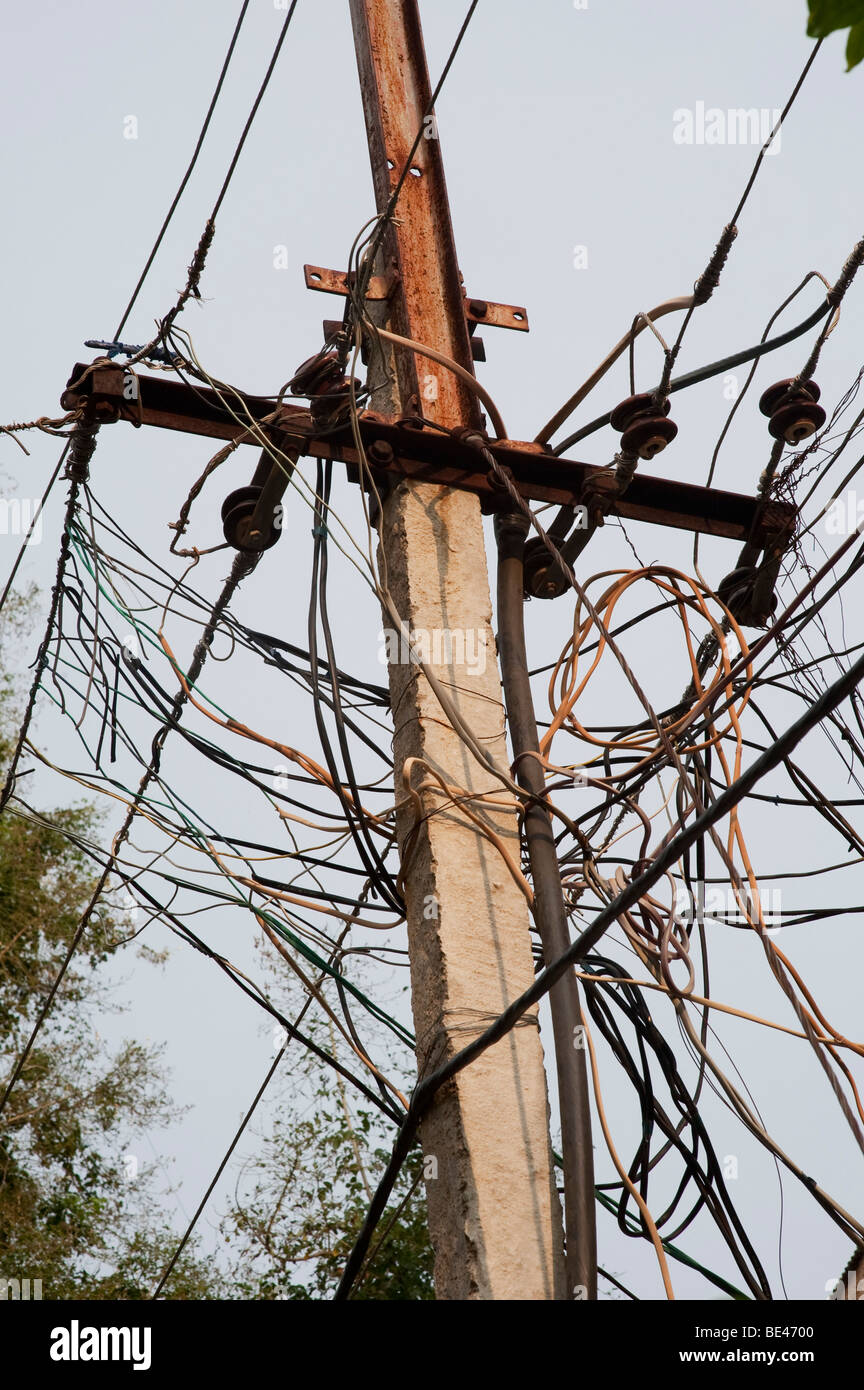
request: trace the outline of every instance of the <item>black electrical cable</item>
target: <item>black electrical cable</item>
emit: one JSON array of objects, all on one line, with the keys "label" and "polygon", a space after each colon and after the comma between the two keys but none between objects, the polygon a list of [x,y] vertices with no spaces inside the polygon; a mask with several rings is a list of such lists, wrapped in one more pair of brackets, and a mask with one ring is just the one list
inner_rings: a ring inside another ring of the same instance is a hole
[{"label": "black electrical cable", "polygon": [[[694,1180],[700,1196],[690,1212],[664,1239],[675,1240],[692,1222],[705,1204],[756,1299],[771,1298],[768,1280],[727,1191],[719,1161],[697,1106],[681,1077],[673,1052],[653,1021],[641,991],[636,985],[585,984],[587,1005],[596,1025],[636,1089],[642,1112],[642,1139],[628,1173],[633,1182],[641,1182],[643,1199],[647,1200],[647,1178],[650,1167],[650,1140],[655,1121],[684,1162],[685,1170],[681,1184],[663,1214],[655,1217],[655,1225],[661,1233],[673,1213],[687,1181]],[[693,1137],[693,1147],[689,1150],[653,1090],[644,1047],[649,1047],[659,1065],[674,1104]],[[612,1016],[613,1006],[622,1012],[636,1032],[643,1067],[637,1067]],[[584,971],[624,978],[628,972],[611,958],[592,954],[583,961]],[[621,1183],[622,1192],[618,1208],[619,1227],[624,1234],[636,1234],[628,1226],[629,1190]],[[751,1264],[739,1253],[733,1234],[733,1225]],[[705,1149],[706,1165],[703,1171],[698,1159],[700,1143]],[[640,1215],[636,1221],[644,1236],[648,1234]]]},{"label": "black electrical cable", "polygon": [[244,0],[242,5],[218,79],[191,159],[167,213],[127,306],[113,335],[113,342],[118,342],[178,205],[196,164],[222,88],[248,7],[249,0]]},{"label": "black electrical cable", "polygon": [[55,626],[61,606],[66,567],[70,551],[70,534],[78,499],[79,490],[86,477],[87,469],[95,447],[98,424],[89,416],[78,421],[70,443],[70,457],[69,466],[70,484],[55,578],[49,612],[35,665],[35,671],[15,746],[9,763],[3,788],[0,794],[0,815],[5,808],[14,789],[17,769],[31,722],[41,681],[48,664],[48,655]]},{"label": "black electrical cable", "polygon": [[[158,1283],[151,1296],[151,1301],[157,1300],[172,1273],[196,1226],[220,1178],[279,1065],[287,1050],[290,1035],[283,1044],[266,1074],[255,1096],[246,1111],[230,1143],[181,1238],[162,1274]],[[301,1022],[306,1010],[311,1004],[313,997],[309,994],[296,1021],[295,1028]]]},{"label": "black electrical cable", "polygon": [[[690,387],[742,364],[756,359],[798,338],[822,320],[833,306],[827,298],[812,314],[800,324],[778,336],[674,379],[669,383],[668,394]],[[552,453],[557,457],[586,437],[609,424],[612,412],[610,411],[574,432],[553,448]]]},{"label": "black electrical cable", "polygon": [[[547,965],[535,981],[478,1037],[419,1083],[412,1095],[410,1108],[399,1132],[390,1161],[378,1187],[334,1297],[338,1302],[346,1298],[364,1258],[368,1245],[420,1123],[438,1090],[514,1027],[527,1010],[542,999],[567,970],[593,949],[611,924],[642,897],[677,862],[684,850],[698,841],[715,823],[729,813],[764,775],[775,768],[800,740],[851,692],[864,677],[864,655],[796,721],[788,727],[777,743],[735,780],[711,805],[675,835],[641,873],[594,917],[594,921],[557,960]],[[814,1185],[810,1192],[820,1201]]]},{"label": "black electrical cable", "polygon": [[[318,606],[327,655],[327,664],[333,699],[328,702],[333,710],[337,731],[337,735],[350,787],[356,803],[360,803],[358,780],[355,775],[346,730],[347,721],[344,715],[332,631],[330,625],[327,601],[327,585],[329,570],[329,548],[327,542],[328,535],[326,523],[329,512],[329,501],[332,482],[332,463],[328,460],[325,465],[322,498],[323,532],[315,538],[320,545],[320,566],[318,590]],[[383,859],[367,834],[367,842],[374,853],[379,872],[386,883],[391,904],[403,915],[405,910],[404,900]],[[388,765],[392,767],[392,760],[388,759]]]},{"label": "black electrical cable", "polygon": [[[391,1097],[386,1097],[386,1103],[337,1059],[316,1044],[293,1024],[264,996],[253,988],[247,980],[238,974],[228,961],[205,942],[177,915],[160,902],[141,882],[127,874],[117,861],[114,853],[109,854],[72,831],[63,831],[73,843],[104,869],[104,880],[113,875],[120,879],[141,898],[150,904],[156,915],[189,945],[216,963],[238,987],[285,1029],[290,1037],[296,1037],[299,1042],[328,1066],[335,1070],[367,1099],[397,1124],[402,1120],[402,1112],[395,1107]],[[28,810],[33,810],[17,797],[14,799]],[[94,903],[102,891],[101,886],[98,894],[94,895]]]},{"label": "black electrical cable", "polygon": [[283,24],[268,67],[240,137],[226,175],[210,215],[210,222],[214,223],[229,186],[241,153],[259,107],[268,86],[297,6],[298,0],[293,0]]},{"label": "black electrical cable", "polygon": [[[310,654],[300,647],[269,634],[248,627],[234,615],[226,612],[221,622],[234,636],[251,650],[264,650],[275,666],[289,674],[299,675],[308,687],[310,677],[306,670],[278,660],[278,653],[286,652],[308,663]],[[100,502],[90,494],[90,500],[106,520],[101,525],[165,577],[165,582],[158,581],[166,591],[177,593],[209,615],[210,607],[209,602],[184,582],[178,583],[175,577],[148,553],[143,551]],[[370,705],[389,710],[389,695],[384,687],[355,677],[339,669],[336,674],[340,685],[354,694],[368,696]],[[326,661],[319,657],[318,670],[321,675],[329,679],[330,673]],[[87,544],[87,538],[82,533],[82,542]],[[200,621],[202,626],[206,623],[206,618]]]},{"label": "black electrical cable", "polygon": [[330,473],[325,474],[318,459],[315,492],[316,498],[313,555],[308,623],[308,638],[310,657],[310,676],[316,725],[326,763],[354,843],[372,881],[384,900],[401,915],[404,911],[404,905],[365,824],[359,794],[353,781],[353,769],[349,766],[346,771],[354,802],[349,801],[334,754],[322,712],[319,693],[317,647],[317,628],[319,575],[326,537],[327,503]]},{"label": "black electrical cable", "polygon": [[[246,776],[248,780],[258,784],[256,779],[248,777],[248,773],[246,768],[240,766],[235,759],[230,759],[228,754],[222,754],[222,750],[215,749],[208,745],[205,745],[203,740],[196,740],[193,735],[188,741],[201,748],[208,756],[216,757],[217,761],[221,755],[225,758],[225,765],[230,766],[233,771],[237,772],[241,775]],[[303,893],[309,897],[317,898],[321,900],[329,900],[335,903],[339,902],[343,903],[347,906],[353,906],[353,902],[329,891],[325,893],[321,891],[306,888]],[[80,636],[80,640],[86,642],[81,630],[81,624],[82,614],[81,609],[80,594],[76,594],[75,606],[78,611],[78,629]],[[258,874],[258,881],[265,885],[280,888],[285,885],[276,883],[272,880],[265,880]],[[161,692],[166,705],[170,702],[170,699],[154,679],[154,683]],[[302,863],[309,863],[305,856],[298,855],[295,857]],[[370,904],[371,909],[379,911],[386,910],[376,904]],[[159,712],[160,717],[164,718],[168,709],[161,709]],[[140,664],[136,661],[129,664],[134,668],[140,668]],[[134,745],[127,739],[127,744],[134,753]],[[95,638],[95,630],[88,623],[88,629],[93,632]],[[185,735],[187,731],[181,727],[178,731]],[[303,809],[314,810],[314,808],[304,806]],[[341,821],[341,817],[335,817],[333,818]],[[80,668],[84,670],[83,663]],[[98,753],[96,760],[98,765]],[[99,663],[101,670],[101,659]],[[104,645],[104,641],[99,645]]]},{"label": "black electrical cable", "polygon": [[41,517],[48,499],[59,476],[70,447],[70,442],[67,441],[56,464],[33,515],[31,522],[20,546],[0,599],[0,611],[4,608],[22,560],[37,522]]},{"label": "black electrical cable", "polygon": [[[0,1114],[5,1107],[26,1063],[39,1031],[52,1007],[54,998],[89,922],[111,870],[107,866],[73,934],[67,953],[25,1046],[13,1070],[0,1103]],[[74,479],[67,511],[67,525],[64,531],[54,599],[24,721],[0,804],[1,811],[14,790],[15,768],[23,746],[39,683],[47,658],[47,649],[59,601],[71,522],[76,502],[76,486]],[[175,698],[171,715],[154,738],[149,764],[114,842],[112,861],[125,840],[149,783],[158,775],[162,749],[170,731],[180,720],[187,698],[184,688]],[[211,619],[196,648],[188,674],[189,687],[194,685],[206,659],[220,616],[241,580],[255,567],[258,556],[237,555],[231,574],[213,607]],[[79,422],[80,438],[76,441],[73,437],[72,462],[77,476],[84,473],[93,449],[97,426],[90,424],[84,428]]]},{"label": "black electrical cable", "polygon": [[665,375],[668,375],[680,349],[683,338],[692,316],[699,304],[706,302],[715,288],[732,242],[737,234],[737,223],[753,187],[767,151],[782,127],[821,48],[823,41],[820,37],[811,51],[786,103],[768,137],[760,149],[746,185],[705,272],[696,283],[693,300],[683,319],[675,342],[669,352]]}]

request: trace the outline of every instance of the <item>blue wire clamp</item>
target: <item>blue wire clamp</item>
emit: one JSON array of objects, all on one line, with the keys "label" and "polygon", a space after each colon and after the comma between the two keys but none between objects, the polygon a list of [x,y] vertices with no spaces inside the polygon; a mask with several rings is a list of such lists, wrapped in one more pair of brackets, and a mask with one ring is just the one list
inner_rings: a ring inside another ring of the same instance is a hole
[{"label": "blue wire clamp", "polygon": [[[143,350],[144,345],[130,345],[119,342],[112,342],[97,340],[86,340],[84,345],[90,348],[102,350],[108,357],[112,359],[122,353],[129,357],[135,356]],[[182,360],[179,355],[158,347],[152,349],[146,353],[146,359],[155,362],[160,362],[170,365],[176,365]]]}]

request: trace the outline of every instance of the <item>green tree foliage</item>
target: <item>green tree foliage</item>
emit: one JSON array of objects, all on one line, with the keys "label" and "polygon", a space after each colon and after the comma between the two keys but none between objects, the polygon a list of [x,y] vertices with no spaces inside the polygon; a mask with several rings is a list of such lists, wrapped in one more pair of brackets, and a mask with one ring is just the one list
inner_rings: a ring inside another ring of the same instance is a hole
[{"label": "green tree foliage", "polygon": [[864,0],[809,0],[808,36],[822,38],[837,30],[849,27],[846,51],[848,72],[864,59]]},{"label": "green tree foliage", "polygon": [[[113,1006],[104,970],[130,929],[108,900],[94,916],[0,1121],[0,1278],[41,1279],[44,1299],[148,1299],[178,1240],[159,1212],[154,1167],[143,1163],[139,1139],[175,1117],[157,1051],[132,1040],[111,1052],[97,1032],[100,1013]],[[231,1279],[188,1253],[177,1263],[163,1295],[168,1298],[325,1299],[331,1297],[389,1155],[395,1131],[375,1108],[353,1110],[339,1080],[312,1056],[290,1054],[283,1067],[292,1076],[271,1132],[248,1167],[244,1191],[223,1221]],[[17,798],[0,818],[0,1095],[33,1026],[95,885],[97,870],[85,847],[99,840],[99,820],[89,804],[43,812],[31,808],[30,776],[22,777]],[[362,1299],[403,1300],[432,1299],[432,1260],[418,1152],[407,1165],[373,1243],[371,1260],[353,1296]],[[0,674],[0,785],[17,728],[16,682]],[[29,619],[21,608],[0,615],[0,671],[7,670],[2,648]]]},{"label": "green tree foliage", "polygon": [[[177,1239],[158,1212],[153,1170],[128,1152],[136,1137],[174,1118],[157,1052],[130,1040],[111,1053],[97,1033],[99,1013],[111,1004],[102,968],[124,935],[123,923],[107,907],[95,915],[0,1120],[0,1277],[42,1279],[43,1299],[148,1297]],[[98,839],[97,817],[86,804],[41,814],[15,800],[0,818],[0,1090],[2,1094],[59,968],[96,880],[95,865],[80,845]],[[219,1284],[193,1256],[178,1266],[169,1297],[206,1298],[215,1295]],[[0,762],[4,777],[16,728],[16,682],[7,673],[0,680]],[[0,657],[28,620],[29,606],[20,604],[1,616]],[[31,777],[19,781],[22,797]]]},{"label": "green tree foliage", "polygon": [[[294,1063],[288,1103],[282,1103],[276,1120],[259,1153],[250,1161],[238,1187],[238,1197],[221,1228],[231,1248],[238,1297],[257,1299],[318,1300],[332,1298],[348,1256],[363,1223],[373,1192],[390,1156],[395,1130],[377,1110],[349,1109],[349,1100],[338,1079],[311,1055]],[[366,1267],[350,1296],[360,1300],[433,1300],[433,1256],[428,1232],[421,1155],[416,1151],[406,1164],[390,1203],[375,1233]],[[290,1068],[290,1048],[284,1065]]]}]

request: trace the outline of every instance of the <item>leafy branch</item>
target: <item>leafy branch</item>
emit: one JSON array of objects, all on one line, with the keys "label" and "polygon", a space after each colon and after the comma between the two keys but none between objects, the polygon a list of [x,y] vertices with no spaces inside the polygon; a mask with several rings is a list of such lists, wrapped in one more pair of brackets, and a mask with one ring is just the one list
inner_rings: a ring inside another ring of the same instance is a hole
[{"label": "leafy branch", "polygon": [[848,72],[864,59],[864,0],[809,0],[809,14],[807,32],[810,37],[822,39],[837,30],[849,27],[846,52]]}]

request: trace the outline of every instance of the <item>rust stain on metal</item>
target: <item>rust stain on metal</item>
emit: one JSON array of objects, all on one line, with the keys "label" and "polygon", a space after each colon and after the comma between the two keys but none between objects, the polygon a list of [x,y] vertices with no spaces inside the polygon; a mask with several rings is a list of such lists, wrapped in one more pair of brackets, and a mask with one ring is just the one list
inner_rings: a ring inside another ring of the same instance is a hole
[{"label": "rust stain on metal", "polygon": [[[527,310],[521,306],[465,297],[463,307],[466,318],[469,322],[524,332],[530,331]],[[347,296],[349,285],[348,273],[313,264],[304,264],[303,268],[306,287],[311,290]],[[396,282],[397,276],[374,275],[370,277],[365,298],[370,301],[383,301],[391,298]]]},{"label": "rust stain on metal", "polygon": [[[349,287],[348,273],[330,269],[320,266],[304,264],[303,268],[306,285],[308,289],[347,296]],[[388,299],[393,289],[394,279],[374,274],[370,279],[366,294],[366,299],[376,301]]]},{"label": "rust stain on metal", "polygon": [[[612,511],[623,517],[739,540],[746,539],[756,519],[756,537],[764,543],[784,543],[794,526],[796,508],[776,499],[763,506],[754,498],[637,473],[625,496],[615,502]],[[84,378],[79,389],[63,393],[64,408],[72,409],[89,401],[107,422],[122,419],[193,434],[260,445],[260,437],[248,434],[229,414],[214,391],[199,386],[191,393],[185,385],[163,377],[138,376],[140,412],[124,399],[124,370],[117,366],[101,366]],[[475,492],[485,500],[491,496],[488,474],[476,467],[476,452],[433,431],[420,429],[409,419],[399,425],[379,411],[364,411],[359,422],[370,459],[394,474]],[[580,502],[584,488],[606,470],[579,461],[556,457],[534,442],[507,440],[490,445],[497,458],[511,467],[519,491],[526,499],[562,505]],[[349,430],[318,437],[310,410],[285,403],[262,429],[282,447],[295,448],[308,456],[345,462],[356,477],[357,452]],[[272,400],[242,395],[244,409],[259,423],[274,413]],[[87,370],[87,364],[76,363],[69,380],[76,383]]]},{"label": "rust stain on metal", "polygon": [[[396,210],[400,232],[389,226],[375,270],[395,264],[401,282],[386,306],[372,306],[372,317],[376,322],[412,339],[431,342],[471,373],[473,365],[450,216],[439,139],[421,138],[401,187]],[[431,102],[431,88],[415,6],[396,6],[386,0],[350,0],[377,209],[383,212],[404,169]],[[409,396],[418,395],[429,418],[450,427],[481,422],[476,397],[452,373],[427,361],[418,361],[410,351],[396,348],[397,392],[389,391],[389,414],[403,414]],[[383,383],[374,403],[380,410],[389,388]]]},{"label": "rust stain on metal", "polygon": [[464,305],[466,317],[469,321],[491,326],[525,332],[529,331],[527,310],[522,306],[499,303],[484,300],[466,299]]}]

